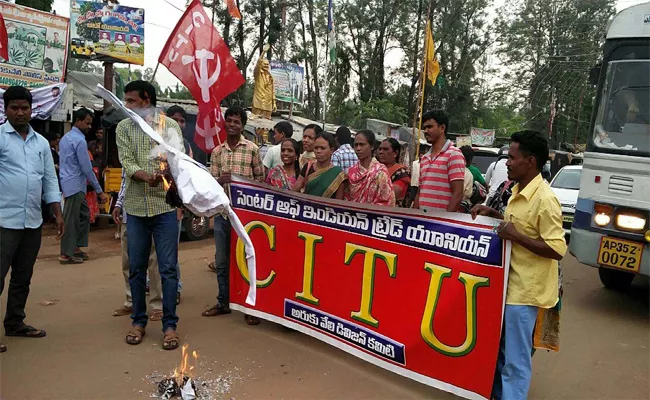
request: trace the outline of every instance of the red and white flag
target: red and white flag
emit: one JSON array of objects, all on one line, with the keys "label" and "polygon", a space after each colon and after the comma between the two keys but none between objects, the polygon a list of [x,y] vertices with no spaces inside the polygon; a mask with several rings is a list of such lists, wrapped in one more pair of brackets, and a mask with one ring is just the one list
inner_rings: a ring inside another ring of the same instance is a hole
[{"label": "red and white flag", "polygon": [[0,15],[0,61],[6,62],[9,58],[8,53],[8,36],[4,20],[1,13]]},{"label": "red and white flag", "polygon": [[[210,18],[199,0],[193,0],[182,16],[164,47],[158,61],[169,69],[188,89],[199,105],[199,113],[197,117],[197,132],[195,136],[195,143],[206,152],[210,152],[216,145],[225,140],[225,129],[221,115],[220,104],[223,99],[243,85],[245,81],[228,47],[213,25]],[[206,122],[211,120],[215,125]]]},{"label": "red and white flag", "polygon": [[226,134],[225,121],[220,106],[215,107],[206,103],[199,107],[199,111],[197,115],[197,123],[194,137],[194,141],[204,152],[209,153],[217,146],[224,142],[226,139]]}]

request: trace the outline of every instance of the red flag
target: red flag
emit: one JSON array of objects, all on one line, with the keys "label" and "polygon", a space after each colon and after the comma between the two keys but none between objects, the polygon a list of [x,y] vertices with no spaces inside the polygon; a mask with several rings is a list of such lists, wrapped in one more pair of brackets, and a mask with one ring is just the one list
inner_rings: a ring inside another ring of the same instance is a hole
[{"label": "red flag", "polygon": [[8,36],[4,20],[1,13],[0,15],[0,61],[8,61],[9,58],[8,53]]},{"label": "red flag", "polygon": [[235,2],[235,0],[226,0],[227,7],[230,15],[232,16],[230,17],[237,19],[241,19],[242,17],[238,8]]},{"label": "red flag", "polygon": [[199,104],[207,103],[217,107],[221,100],[245,83],[244,79],[227,46],[211,22],[210,18],[199,0],[193,0],[184,13],[164,47],[158,61],[169,69],[189,90]]},{"label": "red flag", "polygon": [[225,121],[222,114],[220,106],[214,107],[206,103],[199,107],[199,111],[197,117],[196,131],[195,132],[194,141],[205,153],[211,153],[214,148],[226,140],[226,134]]}]

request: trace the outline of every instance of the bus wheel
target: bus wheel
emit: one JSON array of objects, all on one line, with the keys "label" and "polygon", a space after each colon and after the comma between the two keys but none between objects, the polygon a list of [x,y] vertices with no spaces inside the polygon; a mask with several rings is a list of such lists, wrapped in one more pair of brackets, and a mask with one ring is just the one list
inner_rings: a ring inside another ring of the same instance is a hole
[{"label": "bus wheel", "polygon": [[635,274],[630,273],[602,267],[599,267],[599,275],[601,283],[607,288],[617,290],[623,290],[628,288],[631,284],[635,276]]}]

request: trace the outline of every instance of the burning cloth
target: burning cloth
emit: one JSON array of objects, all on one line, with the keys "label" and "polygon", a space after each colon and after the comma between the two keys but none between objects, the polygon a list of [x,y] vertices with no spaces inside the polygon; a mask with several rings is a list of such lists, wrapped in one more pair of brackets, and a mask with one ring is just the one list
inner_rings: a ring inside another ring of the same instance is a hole
[{"label": "burning cloth", "polygon": [[[126,108],[123,104],[115,95],[98,84],[95,90],[96,95],[111,103],[124,112],[149,136],[159,145],[155,150],[165,154],[169,169],[182,204],[197,216],[208,217],[220,214],[228,217],[234,230],[244,243],[247,265],[250,278],[250,282],[256,282],[256,269],[255,252],[250,238],[238,217],[230,206],[229,199],[223,189],[204,166],[194,160],[172,145],[166,143],[162,136],[157,132],[136,113]],[[252,284],[249,288],[246,302],[254,307],[256,299],[256,285]]]}]

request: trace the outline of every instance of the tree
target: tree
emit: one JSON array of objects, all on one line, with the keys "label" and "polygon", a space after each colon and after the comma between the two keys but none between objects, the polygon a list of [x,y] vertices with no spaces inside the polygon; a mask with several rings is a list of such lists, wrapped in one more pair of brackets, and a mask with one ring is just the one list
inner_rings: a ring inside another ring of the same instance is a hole
[{"label": "tree", "polygon": [[[594,91],[587,83],[589,71],[602,51],[606,25],[602,22],[608,20],[614,15],[614,2],[610,0],[595,0],[587,2],[578,0],[564,1],[521,0],[511,2],[505,5],[510,12],[498,23],[498,32],[501,37],[500,52],[503,63],[511,66],[511,72],[504,74],[504,78],[515,90],[514,96],[524,104],[522,108],[526,118],[526,126],[546,133],[556,145],[570,137],[588,124],[587,120],[591,114]],[[555,118],[550,132],[551,107],[555,107]]]},{"label": "tree", "polygon": [[76,71],[92,73],[97,74],[103,74],[104,70],[102,66],[97,63],[89,61],[69,57],[67,61],[67,69],[71,71]]},{"label": "tree", "polygon": [[21,5],[39,10],[47,12],[51,12],[52,6],[54,0],[16,0],[16,4]]}]

